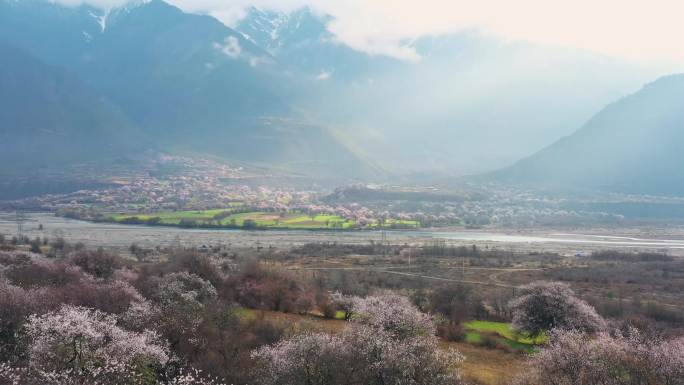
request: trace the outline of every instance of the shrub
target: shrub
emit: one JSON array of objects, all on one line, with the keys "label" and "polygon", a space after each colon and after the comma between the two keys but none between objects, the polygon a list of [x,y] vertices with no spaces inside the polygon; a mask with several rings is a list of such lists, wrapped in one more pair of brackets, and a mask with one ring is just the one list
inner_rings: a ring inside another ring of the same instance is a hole
[{"label": "shrub", "polygon": [[71,257],[71,260],[73,264],[80,267],[84,271],[98,278],[109,278],[113,275],[114,271],[122,266],[121,258],[117,255],[106,252],[102,249],[99,249],[95,251],[84,249],[76,251]]},{"label": "shrub", "polygon": [[166,269],[168,272],[179,272],[186,271],[196,275],[203,279],[208,281],[215,287],[219,287],[223,281],[223,277],[217,265],[212,258],[195,250],[180,249],[182,250],[174,250],[172,254],[169,257],[170,262]]},{"label": "shrub", "polygon": [[117,314],[121,314],[127,311],[132,303],[143,302],[143,298],[135,288],[126,282],[112,280],[108,281],[89,279],[84,279],[79,282],[66,285],[62,287],[50,288],[48,290],[54,298],[58,298],[60,302],[77,306],[92,308],[108,313]]},{"label": "shrub", "polygon": [[79,281],[83,275],[81,269],[63,261],[56,261],[37,257],[28,259],[27,258],[26,263],[13,264],[5,271],[5,275],[12,283],[25,288],[41,286],[61,286]]},{"label": "shrub", "polygon": [[484,347],[489,349],[493,349],[496,348],[497,344],[497,340],[496,339],[493,335],[489,334],[481,334],[479,344]]},{"label": "shrub", "polygon": [[302,313],[310,310],[315,302],[315,292],[304,282],[285,272],[266,268],[258,263],[252,262],[243,266],[239,274],[228,281],[223,288],[224,292],[233,292],[233,296],[237,302],[247,307],[267,310]]},{"label": "shrub", "polygon": [[463,286],[456,286],[449,285],[439,287],[432,291],[429,297],[429,308],[432,312],[441,314],[451,320],[457,322],[472,319],[475,315],[475,311],[480,302],[473,295],[471,289]]},{"label": "shrub", "polygon": [[465,333],[460,323],[453,321],[449,320],[445,320],[437,325],[437,335],[448,341],[462,342],[465,338]]},{"label": "shrub", "polygon": [[31,314],[34,310],[34,305],[32,299],[31,293],[17,286],[12,285],[5,280],[0,279],[0,361],[14,359],[18,354],[17,338],[27,316]]},{"label": "shrub", "polygon": [[41,242],[39,238],[35,238],[29,243],[30,245],[30,251],[33,253],[41,253]]},{"label": "shrub", "polygon": [[332,301],[328,300],[324,300],[318,305],[324,318],[328,319],[332,319],[335,318],[337,313],[337,309],[335,305]]}]

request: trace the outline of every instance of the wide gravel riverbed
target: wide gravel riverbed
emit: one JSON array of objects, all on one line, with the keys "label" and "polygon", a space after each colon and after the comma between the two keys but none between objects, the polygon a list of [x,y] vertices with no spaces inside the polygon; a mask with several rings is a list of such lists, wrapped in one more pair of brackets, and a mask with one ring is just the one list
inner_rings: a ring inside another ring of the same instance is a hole
[{"label": "wide gravel riverbed", "polygon": [[[284,247],[314,242],[365,243],[383,240],[382,231],[316,231],[294,230],[217,230],[173,228],[86,222],[56,216],[50,213],[30,213],[23,216],[22,233],[32,238],[37,236],[51,238],[62,237],[71,242],[81,242],[87,245],[117,248],[126,248],[133,243],[146,247],[179,245],[192,246],[224,244],[235,247],[264,246]],[[532,251],[554,251],[564,253],[582,253],[597,249],[616,248],[627,248],[635,250],[663,251],[677,255],[684,255],[684,233],[672,232],[668,234],[636,229],[599,230],[576,232],[545,230],[456,230],[426,229],[427,230],[385,231],[385,237],[391,243],[421,244],[437,239],[445,240],[448,244],[463,245],[477,244],[481,246]],[[15,213],[0,213],[0,234],[10,237],[18,234],[19,228]]]}]

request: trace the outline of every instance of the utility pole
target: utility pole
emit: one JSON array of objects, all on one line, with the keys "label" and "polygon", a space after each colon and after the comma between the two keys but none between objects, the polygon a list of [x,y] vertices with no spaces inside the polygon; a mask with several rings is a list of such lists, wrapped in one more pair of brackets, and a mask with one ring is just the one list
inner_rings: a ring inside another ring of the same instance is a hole
[{"label": "utility pole", "polygon": [[381,232],[381,240],[383,257],[387,256],[386,255],[386,246],[387,238],[385,230],[383,229]]},{"label": "utility pole", "polygon": [[408,257],[408,261],[409,271],[411,267],[411,258],[412,250],[413,249],[409,248]]},{"label": "utility pole", "polygon": [[23,238],[23,227],[25,219],[24,215],[18,211],[16,211],[15,214],[16,218],[15,220],[17,224],[17,238],[19,242],[22,242]]},{"label": "utility pole", "polygon": [[464,280],[465,278],[465,262],[467,253],[463,253],[462,258],[462,276]]}]

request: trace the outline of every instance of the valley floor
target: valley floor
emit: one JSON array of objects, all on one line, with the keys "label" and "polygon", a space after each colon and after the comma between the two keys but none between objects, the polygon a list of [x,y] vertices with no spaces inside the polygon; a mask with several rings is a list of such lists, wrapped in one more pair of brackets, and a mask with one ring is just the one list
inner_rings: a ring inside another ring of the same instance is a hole
[{"label": "valley floor", "polygon": [[[297,222],[302,216],[290,220],[303,226],[265,231],[254,230],[179,228],[160,226],[145,226],[121,223],[96,223],[59,217],[51,213],[31,213],[22,216],[22,230],[29,238],[61,236],[72,242],[80,242],[86,245],[125,249],[133,243],[143,246],[172,246],[180,243],[189,246],[231,245],[237,247],[247,247],[256,244],[266,247],[285,247],[316,242],[354,243],[361,244],[385,240],[392,243],[421,244],[438,241],[451,245],[468,245],[477,244],[482,248],[528,252],[551,252],[563,255],[582,256],[596,250],[609,249],[620,249],[626,251],[640,251],[663,252],[676,256],[684,256],[684,227],[672,227],[665,230],[654,227],[552,229],[545,228],[518,230],[493,229],[467,230],[460,228],[451,228],[375,231],[337,231],[333,229],[311,232],[311,224]],[[12,212],[0,212],[0,234],[11,236],[16,234],[18,227],[16,214]],[[326,225],[323,216],[316,216],[317,224]],[[181,220],[175,217],[168,220]]]}]

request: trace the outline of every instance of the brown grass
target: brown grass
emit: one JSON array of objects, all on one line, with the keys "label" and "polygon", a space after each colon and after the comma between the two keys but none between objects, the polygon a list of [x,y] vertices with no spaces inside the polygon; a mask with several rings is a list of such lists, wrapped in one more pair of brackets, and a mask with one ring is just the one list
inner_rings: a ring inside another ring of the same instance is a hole
[{"label": "brown grass", "polygon": [[453,347],[460,351],[466,358],[463,364],[464,378],[470,383],[486,385],[502,385],[507,384],[521,371],[524,360],[524,356],[516,353],[511,353],[496,349],[488,349],[463,343],[445,342],[443,345]]}]

